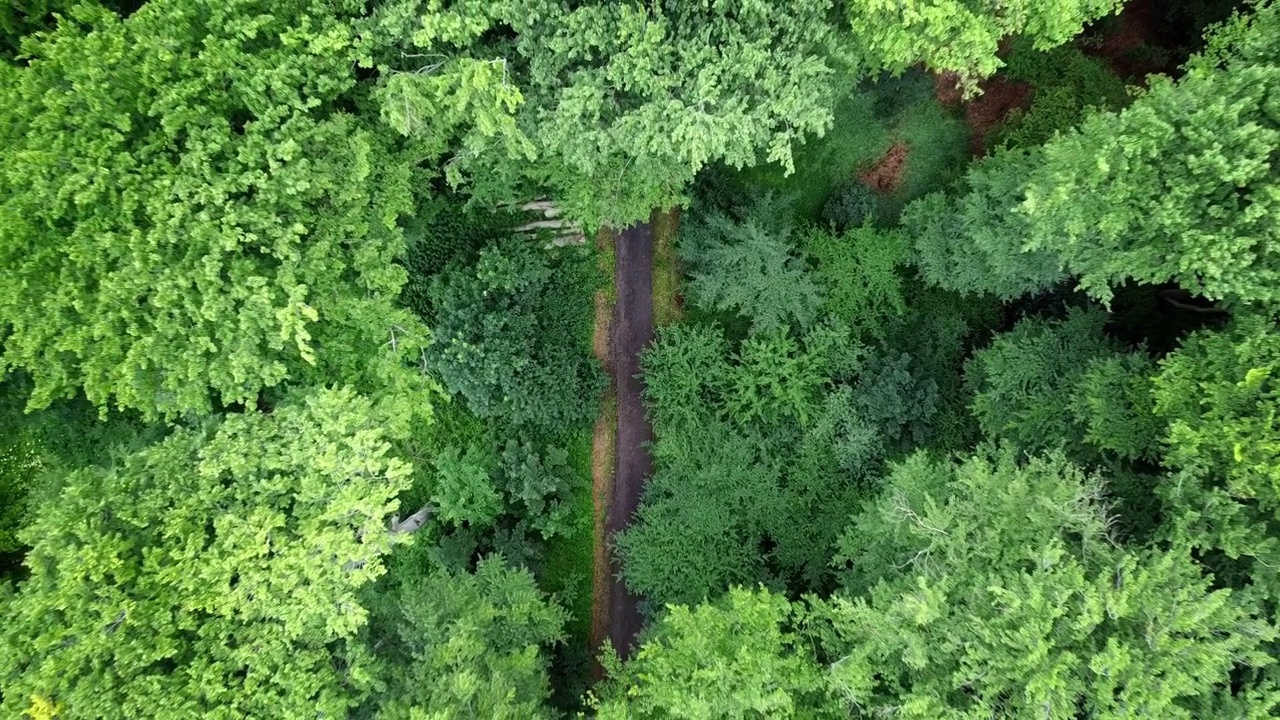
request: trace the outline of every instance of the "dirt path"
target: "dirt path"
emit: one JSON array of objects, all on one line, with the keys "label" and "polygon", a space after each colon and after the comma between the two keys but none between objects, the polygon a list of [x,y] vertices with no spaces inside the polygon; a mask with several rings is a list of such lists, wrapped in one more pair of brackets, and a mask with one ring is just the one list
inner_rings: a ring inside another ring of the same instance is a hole
[{"label": "dirt path", "polygon": [[[653,431],[644,414],[639,360],[654,334],[653,289],[653,226],[646,222],[629,228],[613,237],[616,301],[608,327],[608,351],[605,363],[612,378],[612,398],[607,397],[595,435],[595,451],[597,544],[592,628],[594,645],[607,637],[622,657],[628,657],[643,623],[638,605],[639,599],[628,591],[620,577],[620,567],[610,551],[614,537],[631,522],[653,465],[647,446],[653,439]],[[597,299],[597,330],[599,334],[604,307]],[[616,432],[609,438],[605,425],[616,416]]]},{"label": "dirt path", "polygon": [[597,681],[603,676],[603,668],[598,661],[601,644],[610,634],[608,609],[611,585],[610,557],[606,531],[606,519],[611,500],[615,465],[616,401],[613,361],[611,350],[611,328],[616,304],[612,284],[615,238],[612,232],[601,229],[596,239],[601,269],[609,271],[611,286],[607,289],[600,289],[595,296],[595,315],[593,339],[593,353],[610,378],[610,383],[601,400],[601,405],[593,433],[592,456],[592,475],[594,518],[593,537],[594,551],[590,648],[593,661],[592,677]]}]

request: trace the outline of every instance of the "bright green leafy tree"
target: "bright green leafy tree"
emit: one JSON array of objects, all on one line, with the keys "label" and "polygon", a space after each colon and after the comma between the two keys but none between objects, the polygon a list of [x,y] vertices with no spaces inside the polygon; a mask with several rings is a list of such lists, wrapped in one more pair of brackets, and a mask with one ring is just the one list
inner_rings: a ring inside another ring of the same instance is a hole
[{"label": "bright green leafy tree", "polygon": [[[792,143],[830,128],[835,98],[833,76],[844,52],[829,18],[831,0],[806,0],[781,8],[753,0],[711,4],[683,3],[590,2],[567,5],[549,0],[468,0],[447,5],[409,0],[382,10],[392,35],[405,39],[401,52],[418,61],[408,65],[399,53],[389,54],[382,96],[385,117],[409,134],[436,112],[477,112],[491,132],[463,145],[449,170],[456,181],[465,173],[477,194],[504,201],[522,182],[550,186],[569,213],[591,227],[604,223],[620,226],[649,216],[652,207],[676,204],[699,168],[719,159],[739,168],[770,160],[790,166]],[[441,103],[441,91],[465,87],[464,103]]]},{"label": "bright green leafy tree", "polygon": [[379,650],[388,689],[375,700],[378,719],[459,720],[482,717],[497,720],[518,720],[554,717],[544,704],[549,695],[547,647],[564,640],[562,630],[567,614],[539,590],[528,570],[510,568],[499,557],[481,559],[474,573],[434,572],[403,582],[395,593],[398,612],[394,635],[382,639]]},{"label": "bright green leafy tree", "polygon": [[1003,65],[997,55],[1000,41],[1010,35],[1025,35],[1033,41],[1037,49],[1045,49],[1064,43],[1079,33],[1085,24],[1119,10],[1123,0],[1070,0],[1052,3],[1040,3],[1033,0],[845,0],[846,12],[851,22],[854,40],[870,62],[887,69],[900,70],[922,61],[931,69],[956,71],[964,80],[972,81],[992,74]]},{"label": "bright green leafy tree", "polygon": [[1149,90],[1122,112],[1093,115],[1075,131],[1046,144],[1042,163],[1029,176],[1022,208],[1030,222],[1025,248],[1056,253],[1085,290],[1104,301],[1111,297],[1111,287],[1129,279],[1152,285],[1171,281],[1208,298],[1274,304],[1280,300],[1280,257],[1276,217],[1280,211],[1280,120],[1273,100],[1280,86],[1280,47],[1273,41],[1280,31],[1280,6],[1265,2],[1249,18],[1237,20],[1211,41],[1208,54],[1190,61],[1181,79],[1153,78]]},{"label": "bright green leafy tree", "polygon": [[[567,5],[549,0],[470,0],[448,3],[401,0],[381,9],[379,22],[394,51],[386,54],[381,95],[384,116],[404,133],[437,132],[430,118],[474,115],[478,120],[446,170],[455,182],[466,179],[478,196],[505,201],[519,186],[551,187],[569,213],[592,228],[602,223],[623,226],[648,217],[652,208],[680,203],[697,171],[718,160],[737,168],[776,161],[792,172],[792,145],[830,129],[841,79],[900,69],[922,61],[939,70],[957,70],[970,79],[992,74],[999,66],[996,41],[1005,34],[1026,33],[1044,48],[1067,41],[1087,22],[1117,9],[1118,0],[1078,0],[1051,6],[946,0],[850,2],[803,0],[782,6],[760,0],[702,3],[583,2]],[[836,20],[843,4],[849,23]]]},{"label": "bright green leafy tree", "polygon": [[364,5],[350,0],[151,0],[125,20],[92,4],[78,7],[76,18],[29,45],[30,65],[4,68],[0,89],[0,311],[1,369],[23,368],[36,380],[31,405],[38,408],[81,389],[94,404],[135,408],[149,417],[208,411],[220,404],[252,403],[262,390],[289,381],[325,383],[338,376],[369,393],[387,384],[403,392],[411,381],[396,378],[400,363],[380,360],[383,344],[413,361],[424,334],[410,315],[391,306],[406,275],[395,262],[404,244],[396,219],[409,210],[408,167],[376,126],[351,113],[356,85],[355,66],[364,57],[354,24]]},{"label": "bright green leafy tree", "polygon": [[1170,519],[1169,534],[1186,539],[1209,552],[1220,553],[1221,573],[1234,584],[1248,585],[1263,596],[1280,599],[1280,475],[1277,470],[1280,453],[1280,396],[1274,376],[1280,371],[1280,337],[1272,319],[1247,315],[1222,332],[1202,331],[1191,335],[1180,348],[1162,361],[1153,388],[1155,411],[1169,428],[1164,436],[1164,462],[1178,473],[1160,492]]},{"label": "bright green leafy tree", "polygon": [[687,720],[817,717],[824,704],[821,673],[810,651],[792,629],[794,611],[785,597],[762,589],[754,591],[735,587],[717,602],[690,607],[681,605],[671,606],[646,635],[634,658],[624,664],[613,657],[604,656],[609,678],[594,703],[599,718],[613,720],[632,718],[667,718]]},{"label": "bright green leafy tree", "polygon": [[357,591],[384,572],[381,557],[406,534],[392,532],[388,518],[407,483],[408,466],[388,456],[390,446],[370,402],[347,390],[314,392],[269,413],[235,414],[206,428],[183,429],[111,469],[90,468],[67,475],[57,499],[40,505],[21,538],[33,547],[26,561],[31,575],[6,602],[0,632],[0,678],[6,715],[18,717],[34,696],[63,705],[67,717],[123,718],[230,718],[341,717],[375,686],[370,659],[357,637],[367,619]]}]

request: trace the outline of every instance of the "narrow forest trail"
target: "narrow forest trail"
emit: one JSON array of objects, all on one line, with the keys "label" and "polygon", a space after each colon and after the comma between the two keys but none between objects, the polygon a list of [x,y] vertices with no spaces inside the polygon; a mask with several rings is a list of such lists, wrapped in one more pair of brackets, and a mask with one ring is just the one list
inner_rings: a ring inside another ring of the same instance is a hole
[{"label": "narrow forest trail", "polygon": [[[674,241],[680,220],[680,210],[655,211],[647,223],[637,224],[619,233],[603,230],[596,239],[604,267],[612,265],[613,287],[597,294],[593,351],[611,377],[610,386],[602,400],[593,440],[593,494],[595,509],[595,560],[593,590],[591,646],[595,657],[606,637],[624,658],[629,656],[643,624],[638,598],[629,592],[620,577],[621,567],[611,553],[613,538],[632,521],[653,468],[649,445],[654,439],[653,429],[645,414],[640,359],[654,338],[656,327],[677,322],[683,314],[680,293],[681,270]],[[598,680],[603,669],[596,663],[595,674]]]},{"label": "narrow forest trail", "polygon": [[[593,646],[607,638],[622,656],[627,657],[643,624],[637,597],[628,591],[620,576],[620,567],[611,552],[613,538],[628,525],[638,506],[646,482],[653,468],[648,446],[653,439],[652,427],[646,418],[642,399],[643,381],[640,377],[640,356],[654,337],[653,286],[653,227],[651,223],[636,224],[613,236],[616,301],[609,323],[607,368],[611,376],[614,403],[605,402],[600,422],[613,413],[617,427],[611,438],[597,425],[594,469],[603,469],[603,444],[612,439],[612,473],[596,478],[597,543],[593,611]],[[597,305],[597,333],[602,308]]]}]

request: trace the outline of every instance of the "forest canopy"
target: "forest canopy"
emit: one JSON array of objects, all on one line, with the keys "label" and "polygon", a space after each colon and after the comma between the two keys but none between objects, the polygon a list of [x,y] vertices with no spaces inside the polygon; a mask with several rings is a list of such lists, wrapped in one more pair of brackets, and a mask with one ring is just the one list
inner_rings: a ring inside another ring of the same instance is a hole
[{"label": "forest canopy", "polygon": [[1268,718],[1280,714],[1280,11],[1276,0],[797,0],[581,0],[22,0],[0,7],[0,715],[28,720],[95,718],[690,718]]}]

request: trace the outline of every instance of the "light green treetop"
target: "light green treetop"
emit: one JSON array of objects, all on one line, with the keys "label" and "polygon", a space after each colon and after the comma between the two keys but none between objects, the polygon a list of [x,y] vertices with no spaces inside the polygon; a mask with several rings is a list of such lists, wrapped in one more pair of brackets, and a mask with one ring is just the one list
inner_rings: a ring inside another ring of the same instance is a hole
[{"label": "light green treetop", "polygon": [[4,715],[18,717],[33,696],[61,703],[68,718],[236,718],[341,717],[373,686],[371,667],[357,636],[367,620],[356,591],[383,573],[382,558],[403,535],[389,531],[388,518],[408,480],[408,466],[387,456],[389,445],[369,401],[343,390],[316,392],[267,414],[232,415],[208,430],[182,429],[112,469],[92,468],[70,474],[56,500],[41,505],[22,538],[33,547],[26,561],[31,575],[6,602],[0,636],[0,680]]},{"label": "light green treetop", "polygon": [[[763,0],[562,3],[551,0],[464,0],[457,2],[402,0],[380,9],[380,29],[396,51],[384,55],[385,79],[380,90],[384,116],[403,133],[436,132],[427,119],[473,112],[481,121],[468,130],[445,171],[455,183],[465,179],[480,198],[505,201],[515,187],[552,189],[568,213],[592,228],[603,223],[620,227],[648,217],[651,209],[683,202],[688,184],[703,166],[719,161],[736,168],[774,161],[792,172],[792,146],[831,128],[840,85],[886,69],[899,70],[924,60],[933,69],[958,71],[969,80],[989,75],[999,67],[997,40],[1010,33],[1028,33],[1044,48],[1067,41],[1087,22],[1117,9],[1118,0],[1080,0],[1054,4],[939,1],[896,2],[811,0],[780,4]],[[842,9],[850,23],[837,21]]]},{"label": "light green treetop", "polygon": [[1275,101],[1280,83],[1280,52],[1274,39],[1280,34],[1280,8],[1267,2],[1247,21],[1239,19],[1211,38],[1209,55],[1191,61],[1180,81],[1154,77],[1148,91],[1122,112],[1095,114],[1074,131],[1046,144],[1043,163],[1029,174],[1023,210],[1030,220],[1025,249],[1055,252],[1086,291],[1103,301],[1111,298],[1111,287],[1129,279],[1152,285],[1171,281],[1209,298],[1271,304],[1280,302],[1280,124],[1280,110]]},{"label": "light green treetop", "polygon": [[[1203,718],[1201,700],[1230,695],[1235,675],[1275,663],[1266,650],[1275,630],[1256,616],[1260,609],[1229,590],[1216,589],[1185,545],[1138,551],[1115,546],[1109,537],[1107,512],[1100,502],[1101,485],[1058,457],[1036,458],[1020,466],[1009,450],[955,464],[915,455],[894,469],[881,498],[852,520],[836,560],[852,567],[843,592],[822,604],[813,624],[831,658],[830,680],[849,708],[870,716],[891,712],[903,718],[1148,717]],[[1254,698],[1255,717],[1274,708],[1275,696]]]},{"label": "light green treetop", "polygon": [[378,132],[340,107],[349,104],[361,51],[352,21],[364,4],[347,0],[154,0],[124,20],[105,10],[81,6],[75,18],[29,44],[30,66],[5,69],[0,88],[0,313],[1,369],[25,368],[37,383],[30,405],[37,408],[82,389],[92,403],[137,409],[149,417],[171,417],[254,400],[261,390],[292,380],[327,382],[338,375],[362,387],[389,381],[377,358],[384,343],[413,362],[424,331],[391,305],[406,277],[395,261],[403,246],[396,219],[409,210],[408,168]]},{"label": "light green treetop", "polygon": [[497,720],[533,720],[553,717],[544,704],[549,695],[547,646],[564,641],[565,611],[541,592],[528,569],[509,567],[497,556],[481,560],[474,574],[436,571],[406,581],[395,594],[399,611],[394,636],[379,640],[388,690],[375,699],[378,720],[469,720],[476,717]]},{"label": "light green treetop", "polygon": [[1120,10],[1123,0],[1069,0],[1047,3],[1034,0],[846,0],[846,12],[850,20],[854,40],[872,65],[896,71],[922,61],[932,70],[957,72],[965,82],[972,82],[992,74],[1003,65],[996,54],[1002,37],[1015,34],[1028,36],[1039,50],[1062,44],[1081,32],[1085,24]]},{"label": "light green treetop", "polygon": [[811,654],[790,627],[793,619],[791,604],[782,596],[762,589],[754,591],[735,587],[717,602],[691,606],[672,605],[647,634],[635,657],[624,665],[607,654],[604,659],[609,678],[594,703],[601,720],[622,720],[632,718],[666,718],[692,720],[823,717],[822,678]]},{"label": "light green treetop", "polygon": [[388,78],[380,91],[386,117],[401,131],[411,132],[439,106],[439,89],[464,85],[489,131],[470,135],[447,168],[455,181],[462,169],[479,194],[512,194],[511,182],[552,188],[567,212],[591,227],[604,223],[621,226],[648,216],[653,207],[678,203],[698,169],[717,159],[738,167],[769,161],[791,166],[791,144],[830,128],[835,97],[832,78],[843,51],[828,20],[832,0],[803,0],[783,8],[761,0],[703,3],[591,2],[568,6],[549,0],[467,0],[447,4],[407,0],[382,11],[385,18],[419,18],[404,51],[388,55]]}]

